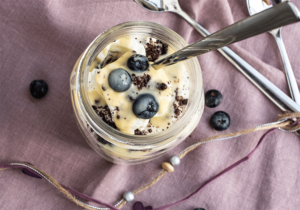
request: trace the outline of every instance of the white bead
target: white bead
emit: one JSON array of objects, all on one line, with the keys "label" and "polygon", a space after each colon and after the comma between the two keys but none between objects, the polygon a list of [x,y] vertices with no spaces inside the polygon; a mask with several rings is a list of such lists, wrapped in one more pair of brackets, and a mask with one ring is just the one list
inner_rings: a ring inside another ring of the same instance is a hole
[{"label": "white bead", "polygon": [[172,156],[169,160],[172,165],[175,166],[176,166],[180,164],[180,158],[177,156]]},{"label": "white bead", "polygon": [[134,194],[132,192],[128,191],[129,192],[125,192],[123,195],[123,198],[128,202],[132,202],[130,201],[134,200]]}]

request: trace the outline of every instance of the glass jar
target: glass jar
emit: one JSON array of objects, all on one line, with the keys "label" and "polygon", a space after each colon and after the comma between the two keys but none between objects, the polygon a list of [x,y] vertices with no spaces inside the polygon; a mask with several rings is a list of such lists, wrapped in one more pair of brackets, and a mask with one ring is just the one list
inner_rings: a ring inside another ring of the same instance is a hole
[{"label": "glass jar", "polygon": [[146,162],[162,155],[183,141],[196,127],[202,115],[204,107],[204,100],[202,76],[198,60],[195,58],[183,61],[188,71],[190,83],[190,93],[187,105],[181,118],[168,129],[158,133],[143,136],[139,135],[131,135],[123,133],[118,130],[111,127],[101,120],[94,111],[87,97],[87,89],[88,73],[95,58],[108,44],[121,37],[131,35],[140,35],[146,37],[151,37],[162,41],[168,44],[173,50],[178,50],[188,45],[183,38],[171,29],[155,23],[142,22],[128,22],[117,25],[99,35],[87,48],[78,59],[70,76],[70,83],[71,97],[74,110],[79,128],[89,144],[96,152],[104,158],[114,163],[121,164],[136,164]]}]

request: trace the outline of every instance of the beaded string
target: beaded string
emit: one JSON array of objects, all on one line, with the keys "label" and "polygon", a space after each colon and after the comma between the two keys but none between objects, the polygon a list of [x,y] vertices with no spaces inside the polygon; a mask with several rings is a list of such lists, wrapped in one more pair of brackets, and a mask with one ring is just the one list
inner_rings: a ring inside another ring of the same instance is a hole
[{"label": "beaded string", "polygon": [[[294,132],[300,129],[300,124],[298,124],[300,121],[300,113],[289,113],[280,115],[278,121],[271,123],[265,124],[252,129],[246,129],[239,132],[216,136],[205,139],[202,140],[180,152],[177,157],[181,159],[187,154],[198,147],[200,144],[211,142],[224,140],[233,138],[238,136],[256,131],[263,130],[270,130],[263,135],[256,146],[247,156],[236,162],[222,171],[206,182],[194,192],[185,198],[176,202],[154,209],[155,210],[162,210],[187,200],[196,194],[208,184],[222,175],[231,170],[243,162],[249,159],[253,154],[268,134],[278,129],[283,131],[290,132]],[[68,198],[78,205],[84,208],[91,210],[97,209],[102,210],[117,210],[123,207],[127,203],[126,199],[122,199],[114,206],[100,201],[78,192],[67,187],[59,184],[54,178],[42,171],[31,165],[27,163],[12,163],[0,165],[0,170],[4,170],[10,168],[25,168],[35,175],[45,179],[58,189]],[[147,189],[153,185],[160,180],[163,176],[169,172],[173,172],[174,170],[173,166],[165,161],[162,165],[164,169],[157,174],[150,182],[136,190],[134,190],[132,194],[135,195]],[[85,200],[94,202],[107,207],[109,208],[102,208],[91,205],[77,199],[76,196]],[[298,118],[296,121],[292,122],[291,119]],[[165,165],[169,166],[166,169]]]}]

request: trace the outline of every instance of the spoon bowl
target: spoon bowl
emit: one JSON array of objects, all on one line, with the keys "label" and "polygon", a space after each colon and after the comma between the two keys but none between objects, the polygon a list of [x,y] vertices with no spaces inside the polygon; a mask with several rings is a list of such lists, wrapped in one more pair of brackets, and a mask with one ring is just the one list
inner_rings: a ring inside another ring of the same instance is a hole
[{"label": "spoon bowl", "polygon": [[150,11],[155,12],[175,12],[178,8],[179,10],[180,6],[177,0],[133,0],[142,7]]}]

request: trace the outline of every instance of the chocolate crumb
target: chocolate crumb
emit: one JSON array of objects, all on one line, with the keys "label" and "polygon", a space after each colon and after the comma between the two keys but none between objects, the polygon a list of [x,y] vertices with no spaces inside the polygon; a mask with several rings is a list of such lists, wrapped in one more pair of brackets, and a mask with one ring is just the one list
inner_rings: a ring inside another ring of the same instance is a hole
[{"label": "chocolate crumb", "polygon": [[98,110],[96,106],[96,109],[94,109],[96,113],[105,123],[114,128],[117,129],[117,128],[114,122],[113,122],[111,113],[109,107],[107,105],[103,107],[99,107],[99,108]]},{"label": "chocolate crumb", "polygon": [[148,129],[148,132],[151,133],[152,133],[152,129]]},{"label": "chocolate crumb", "polygon": [[93,105],[92,104],[92,108],[95,110],[97,110],[97,107]]},{"label": "chocolate crumb", "polygon": [[116,105],[116,110],[119,111],[119,107],[117,106]]},{"label": "chocolate crumb", "polygon": [[128,97],[131,102],[135,101],[134,100],[134,98],[133,97],[129,95]]},{"label": "chocolate crumb", "polygon": [[107,89],[103,86],[102,85],[102,90],[105,91]]},{"label": "chocolate crumb", "polygon": [[120,119],[120,117],[121,116],[117,115],[117,119]]},{"label": "chocolate crumb", "polygon": [[104,145],[108,144],[110,146],[114,146],[109,142],[107,141],[103,138],[98,135],[97,136],[97,140]]},{"label": "chocolate crumb", "polygon": [[178,87],[175,91],[176,96],[175,99],[177,102],[178,100],[179,106],[186,105],[187,105],[188,101],[188,99],[184,99],[182,96],[178,96]]},{"label": "chocolate crumb", "polygon": [[156,87],[158,90],[163,90],[167,89],[167,85],[164,83],[158,83],[157,82]]},{"label": "chocolate crumb", "polygon": [[136,151],[145,152],[150,152],[151,150],[152,149],[143,150],[139,150],[129,149],[129,152],[138,152]]},{"label": "chocolate crumb", "polygon": [[100,101],[99,100],[95,100],[95,104],[99,104]]},{"label": "chocolate crumb", "polygon": [[138,129],[137,128],[134,132],[135,135],[146,135],[146,131],[145,130],[141,131]]},{"label": "chocolate crumb", "polygon": [[180,115],[181,112],[180,109],[177,108],[174,113],[175,113],[176,116]]},{"label": "chocolate crumb", "polygon": [[158,40],[155,42],[150,38],[149,44],[148,42],[145,47],[146,49],[146,57],[147,57],[149,61],[154,61],[161,55],[163,55],[167,53],[168,49],[168,45],[164,43],[163,42]]},{"label": "chocolate crumb", "polygon": [[181,101],[181,105],[187,105],[188,101],[188,99],[184,99]]},{"label": "chocolate crumb", "polygon": [[137,76],[134,74],[132,74],[132,80],[134,85],[137,86],[138,90],[140,90],[144,87],[146,87],[151,78],[151,76],[147,74],[145,74],[142,76]]}]

